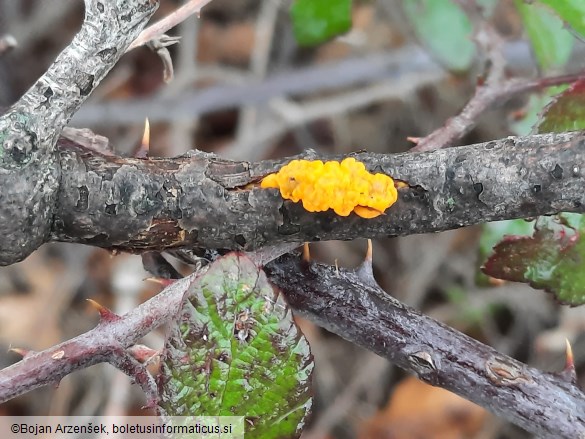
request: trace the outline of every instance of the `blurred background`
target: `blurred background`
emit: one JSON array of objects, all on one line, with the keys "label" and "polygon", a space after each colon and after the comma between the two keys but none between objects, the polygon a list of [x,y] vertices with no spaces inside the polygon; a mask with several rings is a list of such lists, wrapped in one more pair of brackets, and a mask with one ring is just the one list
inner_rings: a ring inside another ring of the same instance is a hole
[{"label": "blurred background", "polygon": [[[213,0],[198,17],[191,17],[168,33],[182,37],[181,44],[169,47],[174,67],[174,80],[165,85],[161,58],[144,46],[124,55],[70,124],[105,136],[119,155],[131,155],[140,144],[146,116],[151,122],[150,156],[173,157],[195,148],[231,159],[253,161],[296,154],[311,147],[320,153],[346,153],[361,150],[383,153],[405,152],[413,145],[405,138],[427,135],[459,111],[472,94],[478,75],[484,72],[484,60],[479,54],[467,69],[452,74],[419,43],[399,0],[354,1],[350,32],[313,48],[300,48],[294,37],[289,12],[292,0]],[[377,282],[398,299],[512,357],[548,371],[560,371],[564,364],[565,339],[572,341],[581,387],[585,387],[585,307],[571,308],[558,306],[547,294],[519,284],[485,282],[476,286],[476,271],[483,261],[478,257],[480,226],[436,234],[374,241],[374,265]],[[311,344],[316,364],[314,376],[314,413],[304,438],[390,438],[395,439],[526,438],[531,436],[495,418],[478,407],[440,389],[427,386],[382,359],[306,321],[298,321]],[[0,269],[0,368],[20,360],[10,347],[41,350],[93,328],[98,317],[85,300],[90,298],[122,314],[160,291],[160,287],[147,281],[140,257],[77,245],[47,244],[22,263]],[[12,35],[18,46],[0,56],[0,108],[16,101],[48,67],[77,31],[84,17],[82,0],[0,0],[0,35]],[[43,415],[141,414],[145,396],[125,375],[108,365],[98,365],[66,377],[58,386],[39,389],[0,406],[0,414]],[[495,1],[490,20],[506,41],[505,51],[510,76],[535,77],[538,72],[512,0]],[[476,128],[458,144],[467,144],[505,137],[519,131],[513,127],[529,98],[523,95],[483,115]],[[351,267],[358,265],[365,255],[366,242],[358,241],[312,244],[312,257],[330,264]],[[182,1],[162,0],[155,21],[174,11]],[[144,343],[155,349],[163,346],[164,330],[146,336]],[[584,67],[577,56],[569,71]],[[583,54],[583,42],[576,42],[573,52]],[[185,274],[191,269],[176,262]]]}]

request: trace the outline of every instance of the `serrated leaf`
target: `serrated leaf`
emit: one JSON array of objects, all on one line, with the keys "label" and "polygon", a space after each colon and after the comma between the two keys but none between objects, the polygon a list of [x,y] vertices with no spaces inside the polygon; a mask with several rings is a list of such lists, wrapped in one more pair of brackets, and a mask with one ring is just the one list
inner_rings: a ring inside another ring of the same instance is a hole
[{"label": "serrated leaf", "polygon": [[403,5],[406,16],[412,24],[418,37],[439,61],[445,64],[450,70],[463,71],[470,67],[475,53],[475,46],[471,39],[472,27],[468,18],[458,5],[450,0],[406,0]]},{"label": "serrated leaf", "polygon": [[553,99],[549,105],[544,109],[537,128],[539,133],[552,132],[561,132],[582,130],[585,129],[585,78],[579,80],[573,84],[566,90]]},{"label": "serrated leaf", "polygon": [[539,2],[549,7],[560,16],[561,19],[567,23],[579,34],[583,37],[585,34],[585,2],[582,0],[539,0]]},{"label": "serrated leaf", "polygon": [[484,273],[495,278],[518,282],[525,282],[538,289],[543,289],[554,294],[561,303],[577,306],[585,303],[585,271],[583,267],[585,263],[585,242],[583,238],[585,231],[585,217],[577,214],[561,214],[556,222],[550,217],[540,217],[532,237],[520,236],[511,236],[506,238],[495,247],[493,255],[488,259],[483,268]]},{"label": "serrated leaf", "polygon": [[548,8],[537,3],[527,4],[520,0],[516,0],[515,4],[521,16],[527,33],[530,39],[534,53],[540,67],[545,71],[561,67],[567,62],[571,54],[574,42],[574,38],[564,27],[563,21]]},{"label": "serrated leaf", "polygon": [[290,12],[293,25],[293,31],[298,44],[304,46],[310,46],[319,44],[331,38],[346,32],[351,28],[351,0],[296,0],[291,7]]},{"label": "serrated leaf", "polygon": [[308,343],[295,324],[285,303],[268,282],[264,272],[259,269],[244,255],[230,254],[215,261],[204,275],[192,285],[186,295],[177,321],[172,325],[162,361],[159,404],[169,416],[246,416],[246,438],[274,438],[298,436],[311,407],[310,382],[313,365]]},{"label": "serrated leaf", "polygon": [[538,129],[540,121],[544,114],[545,108],[551,104],[559,94],[568,88],[566,85],[550,87],[541,93],[532,94],[523,110],[524,113],[523,117],[510,122],[510,128],[513,133],[519,136],[525,136],[531,134],[534,128]]},{"label": "serrated leaf", "polygon": [[479,263],[477,267],[476,278],[476,284],[483,286],[493,285],[488,276],[480,270],[480,264],[492,253],[494,246],[505,237],[513,235],[518,236],[518,235],[529,236],[533,233],[534,227],[534,221],[527,221],[523,219],[516,219],[512,220],[490,222],[482,225],[482,233],[480,237],[479,248],[479,255],[478,259]]}]

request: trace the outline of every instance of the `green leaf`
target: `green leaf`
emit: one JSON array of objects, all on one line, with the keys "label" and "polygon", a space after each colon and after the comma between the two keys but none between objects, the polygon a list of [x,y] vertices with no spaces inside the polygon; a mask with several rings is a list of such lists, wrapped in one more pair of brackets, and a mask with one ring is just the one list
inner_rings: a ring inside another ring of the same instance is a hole
[{"label": "green leaf", "polygon": [[522,118],[510,122],[510,128],[513,133],[519,136],[525,136],[531,134],[534,127],[538,127],[545,108],[553,102],[555,97],[568,88],[566,85],[550,87],[540,93],[530,95],[528,103],[523,110],[524,114]]},{"label": "green leaf", "polygon": [[579,34],[583,37],[585,36],[585,2],[582,0],[539,0],[539,2],[549,7],[560,16],[561,19],[566,22]]},{"label": "green leaf", "polygon": [[470,21],[460,7],[450,0],[404,0],[403,5],[407,17],[412,24],[418,37],[430,50],[439,61],[443,63],[450,69],[457,71],[464,71],[471,65],[475,52],[475,46],[471,40],[472,27]]},{"label": "green leaf", "polygon": [[246,416],[246,438],[274,438],[298,436],[311,407],[310,384],[313,363],[307,341],[295,324],[283,299],[268,282],[264,272],[260,270],[245,256],[232,253],[214,262],[203,276],[193,283],[186,295],[177,321],[172,325],[162,362],[159,406],[170,416]]},{"label": "green leaf", "polygon": [[571,54],[574,42],[574,38],[564,27],[562,20],[549,9],[539,4],[527,4],[520,0],[516,0],[515,4],[521,15],[527,33],[530,39],[536,58],[541,69],[547,71],[564,66]]},{"label": "green leaf", "polygon": [[563,92],[556,97],[544,110],[538,125],[538,133],[551,132],[561,132],[582,130],[585,129],[585,78],[576,82]]},{"label": "green leaf", "polygon": [[351,26],[351,0],[296,0],[291,7],[290,13],[293,25],[293,31],[298,44],[304,46],[309,46],[316,45],[336,36],[347,32]]},{"label": "green leaf", "polygon": [[583,238],[585,231],[585,219],[584,215],[563,213],[556,220],[549,217],[540,217],[536,225],[533,237],[519,236],[511,236],[506,238],[494,248],[494,254],[487,260],[482,271],[490,276],[506,280],[528,283],[535,288],[543,289],[554,294],[559,302],[575,306],[585,304],[585,271],[583,267],[585,260],[585,242]]},{"label": "green leaf", "polygon": [[[478,260],[482,263],[486,260],[488,256],[492,254],[495,245],[508,235],[523,235],[530,236],[534,229],[534,221],[527,221],[523,219],[515,219],[513,220],[499,221],[486,223],[482,227],[482,233],[480,237],[479,248],[479,255]],[[478,263],[475,282],[481,286],[489,286],[493,284],[490,280],[488,276],[481,271]]]}]

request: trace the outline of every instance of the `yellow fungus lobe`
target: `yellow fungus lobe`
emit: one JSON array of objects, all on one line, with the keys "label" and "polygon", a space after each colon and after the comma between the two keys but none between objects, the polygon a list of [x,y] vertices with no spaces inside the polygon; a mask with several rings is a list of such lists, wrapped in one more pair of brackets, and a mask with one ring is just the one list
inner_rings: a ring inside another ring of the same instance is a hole
[{"label": "yellow fungus lobe", "polygon": [[367,171],[364,164],[352,158],[347,158],[340,162],[332,161],[324,162],[320,161],[294,160],[283,167],[276,173],[266,176],[261,183],[262,188],[279,188],[282,197],[296,202],[301,201],[306,211],[317,212],[333,209],[339,216],[348,216],[352,211],[364,218],[373,218],[379,216],[397,200],[397,192],[393,179],[383,173],[372,174]]}]

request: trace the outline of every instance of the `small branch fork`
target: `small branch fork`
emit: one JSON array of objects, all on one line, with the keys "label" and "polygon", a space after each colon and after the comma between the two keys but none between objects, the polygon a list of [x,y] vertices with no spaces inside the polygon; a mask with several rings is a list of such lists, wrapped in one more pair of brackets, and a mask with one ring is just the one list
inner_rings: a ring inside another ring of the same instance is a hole
[{"label": "small branch fork", "polygon": [[156,40],[160,38],[169,30],[185,20],[190,16],[194,14],[199,15],[202,8],[213,0],[189,0],[188,2],[163,19],[145,29],[132,43],[127,50],[128,51],[148,43],[153,40]]}]

